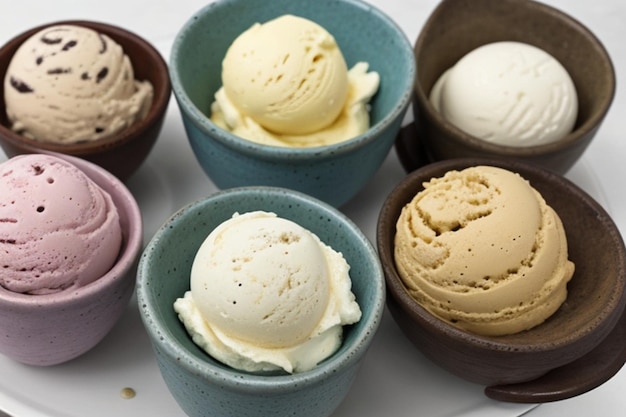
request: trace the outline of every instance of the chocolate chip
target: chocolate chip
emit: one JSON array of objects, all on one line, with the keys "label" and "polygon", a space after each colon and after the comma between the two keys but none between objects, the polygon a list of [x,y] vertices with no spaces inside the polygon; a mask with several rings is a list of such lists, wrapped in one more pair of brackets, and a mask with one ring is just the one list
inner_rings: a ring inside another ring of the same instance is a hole
[{"label": "chocolate chip", "polygon": [[59,38],[48,38],[47,35],[44,34],[40,39],[42,43],[49,45],[53,45],[58,44],[62,42],[62,38],[58,37]]},{"label": "chocolate chip", "polygon": [[22,93],[30,93],[34,91],[28,84],[11,76],[10,78],[10,82],[11,86],[19,92]]},{"label": "chocolate chip", "polygon": [[36,58],[36,65],[40,65],[43,61],[44,60],[43,56],[40,56]]},{"label": "chocolate chip", "polygon": [[101,48],[99,52],[100,54],[104,54],[107,50],[107,43],[104,37],[100,34],[97,35],[99,36],[101,43]]},{"label": "chocolate chip", "polygon": [[101,133],[105,131],[105,128],[100,127],[96,127],[94,130],[96,134]]},{"label": "chocolate chip", "polygon": [[55,36],[54,33],[61,32],[66,32],[69,30],[60,28],[56,28],[44,33],[40,39],[41,42],[48,45],[53,45],[61,43],[63,40],[63,36]]},{"label": "chocolate chip", "polygon": [[81,79],[84,80],[89,80],[91,78],[87,72],[83,72],[81,75]]},{"label": "chocolate chip", "polygon": [[72,72],[71,68],[52,68],[54,69],[49,69],[47,72],[47,74],[51,75],[64,74],[70,73]]},{"label": "chocolate chip", "polygon": [[103,80],[107,76],[108,72],[108,68],[107,67],[103,67],[98,73],[96,77],[96,83],[98,83]]},{"label": "chocolate chip", "polygon": [[75,40],[71,40],[64,45],[62,49],[63,51],[67,51],[76,46],[77,45],[77,41]]}]

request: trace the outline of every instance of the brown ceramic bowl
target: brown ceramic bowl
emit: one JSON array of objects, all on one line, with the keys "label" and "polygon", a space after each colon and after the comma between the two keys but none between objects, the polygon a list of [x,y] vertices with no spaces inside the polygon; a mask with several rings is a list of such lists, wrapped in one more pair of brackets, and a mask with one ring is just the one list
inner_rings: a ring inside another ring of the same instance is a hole
[{"label": "brown ceramic bowl", "polygon": [[[626,359],[626,334],[622,317],[626,303],[626,250],[618,229],[606,211],[587,194],[570,181],[557,174],[533,164],[496,158],[459,158],[429,164],[409,174],[391,192],[382,206],[377,227],[377,244],[385,275],[387,288],[387,305],[393,317],[406,335],[426,357],[456,375],[473,382],[496,387],[490,392],[500,399],[524,402],[539,402],[569,397],[591,389],[608,379],[620,369]],[[432,315],[410,297],[396,269],[393,252],[396,223],[401,210],[423,187],[423,182],[452,170],[459,170],[476,165],[493,165],[517,172],[532,184],[561,217],[568,239],[569,258],[575,263],[576,270],[568,286],[568,298],[556,313],[538,327],[513,335],[494,337],[481,336],[456,328]],[[550,374],[564,369],[571,375],[549,387],[537,385],[546,381]],[[508,395],[513,390],[518,388],[538,391],[531,395]],[[610,349],[603,351],[600,346],[606,339]],[[529,383],[536,386],[512,385]],[[502,390],[501,386],[514,387]]]},{"label": "brown ceramic bowl", "polygon": [[[571,17],[547,5],[527,0],[442,0],[422,28],[414,47],[417,70],[417,77],[413,105],[418,138],[423,142],[429,159],[434,161],[458,157],[485,157],[516,158],[537,164],[560,173],[566,172],[584,152],[599,128],[613,100],[616,85],[614,69],[609,55],[598,39],[583,25]],[[435,82],[444,71],[451,67],[463,56],[479,46],[489,43],[504,40],[524,42],[541,48],[556,58],[566,68],[573,80],[578,93],[579,111],[574,130],[556,143],[521,148],[489,143],[465,133],[445,120],[429,102],[428,97]]]},{"label": "brown ceramic bowl", "polygon": [[[99,165],[123,180],[127,179],[143,162],[151,150],[161,130],[171,93],[168,68],[166,63],[156,49],[149,43],[137,35],[124,29],[103,23],[88,21],[72,20],[51,23],[30,29],[8,41],[0,50],[0,145],[8,157],[26,153],[51,152],[63,153],[84,159]],[[45,28],[59,24],[70,24],[84,26],[106,34],[120,44],[132,62],[137,79],[150,81],[155,89],[152,107],[145,118],[117,135],[98,141],[73,144],[58,144],[41,142],[22,136],[11,130],[4,102],[4,76],[14,53],[23,42],[35,33]]]}]

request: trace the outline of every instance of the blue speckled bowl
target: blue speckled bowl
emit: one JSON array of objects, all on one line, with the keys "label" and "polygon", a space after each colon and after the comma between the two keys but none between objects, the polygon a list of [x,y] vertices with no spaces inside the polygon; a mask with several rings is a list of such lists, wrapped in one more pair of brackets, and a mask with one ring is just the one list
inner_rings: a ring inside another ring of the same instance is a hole
[{"label": "blue speckled bowl", "polygon": [[[163,225],[145,249],[139,264],[137,288],[141,317],[150,337],[162,375],[170,391],[183,410],[191,417],[208,416],[269,417],[321,417],[330,415],[346,396],[362,360],[379,325],[384,307],[385,297],[384,279],[378,257],[369,241],[353,223],[332,206],[299,192],[271,187],[244,187],[221,191],[182,209]],[[363,314],[359,323],[344,328],[344,340],[340,350],[311,371],[292,375],[255,375],[235,370],[214,360],[192,342],[173,309],[173,302],[188,290],[190,270],[197,249],[211,231],[235,212],[242,213],[253,210],[272,211],[285,218],[290,219],[317,234],[321,240],[342,253],[351,267],[352,288]]]},{"label": "blue speckled bowl", "polygon": [[[390,18],[372,6],[357,0],[220,0],[201,9],[181,29],[174,42],[170,59],[170,73],[174,93],[180,109],[188,138],[197,159],[207,174],[219,188],[254,185],[266,185],[290,188],[309,194],[336,206],[342,205],[362,189],[378,169],[392,146],[410,101],[416,73],[412,46],[403,32]],[[312,20],[324,27],[335,37],[350,67],[359,61],[368,61],[371,70],[378,71],[381,79],[380,89],[371,102],[371,129],[364,134],[340,144],[306,149],[282,148],[255,144],[237,137],[219,128],[209,120],[210,106],[215,93],[221,85],[221,62],[232,41],[255,22],[263,22],[286,13],[298,15]]]}]

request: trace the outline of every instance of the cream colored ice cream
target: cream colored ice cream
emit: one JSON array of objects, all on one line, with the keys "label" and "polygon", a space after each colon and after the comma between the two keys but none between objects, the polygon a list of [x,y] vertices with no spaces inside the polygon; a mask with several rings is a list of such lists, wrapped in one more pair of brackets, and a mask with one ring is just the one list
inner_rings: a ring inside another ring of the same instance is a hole
[{"label": "cream colored ice cream", "polygon": [[424,184],[424,190],[418,193],[411,202],[404,207],[398,220],[395,241],[395,255],[396,267],[410,295],[430,312],[453,325],[482,335],[502,335],[516,333],[533,327],[543,322],[557,310],[567,297],[567,284],[574,272],[574,265],[568,258],[566,235],[560,218],[535,189],[518,174],[497,167],[480,166],[458,171],[451,171]]},{"label": "cream colored ice cream", "polygon": [[84,27],[69,25],[57,25],[42,30],[25,41],[15,53],[8,67],[4,81],[4,97],[8,117],[12,124],[12,129],[25,136],[38,140],[62,144],[96,140],[109,137],[125,129],[145,117],[152,103],[153,89],[149,81],[136,81],[132,64],[120,45],[107,36]]},{"label": "cream colored ice cream", "polygon": [[320,241],[316,235],[289,220],[278,217],[273,213],[256,211],[242,214],[236,214],[211,232],[199,249],[192,266],[189,292],[175,302],[174,308],[195,342],[216,359],[234,368],[253,372],[283,369],[288,372],[302,372],[310,369],[339,349],[342,337],[342,326],[360,321],[361,312],[352,292],[348,265],[342,255]]},{"label": "cream colored ice cream", "polygon": [[344,58],[333,36],[319,25],[307,19],[291,15],[284,15],[262,24],[257,23],[238,37],[229,48],[222,64],[222,76],[223,86],[216,94],[212,109],[211,119],[220,127],[248,140],[276,146],[316,146],[332,144],[358,136],[369,128],[368,103],[379,87],[379,75],[375,72],[368,72],[368,63],[358,62],[349,72]]},{"label": "cream colored ice cream", "polygon": [[118,211],[109,194],[73,165],[57,157],[33,154],[14,157],[0,165],[0,286],[14,292],[29,294],[47,294],[84,286],[96,280],[109,271],[116,261],[122,244],[122,233]]},{"label": "cream colored ice cream", "polygon": [[504,145],[521,147],[546,144],[559,140],[573,130],[578,112],[578,101],[575,86],[566,69],[553,57],[537,47],[517,42],[496,42],[479,47],[466,55],[442,75],[431,90],[430,101],[443,117],[463,131],[486,141]]}]

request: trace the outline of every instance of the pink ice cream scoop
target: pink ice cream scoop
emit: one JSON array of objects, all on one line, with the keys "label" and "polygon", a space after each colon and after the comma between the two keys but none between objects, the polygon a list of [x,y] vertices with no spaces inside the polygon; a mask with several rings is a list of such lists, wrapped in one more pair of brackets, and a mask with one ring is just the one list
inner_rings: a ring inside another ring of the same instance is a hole
[{"label": "pink ice cream scoop", "polygon": [[118,212],[109,194],[97,185],[75,166],[57,157],[46,155],[22,155],[0,164],[0,286],[14,292],[30,294],[47,294],[85,285],[104,275],[114,264],[119,254],[122,241],[122,234]]}]

